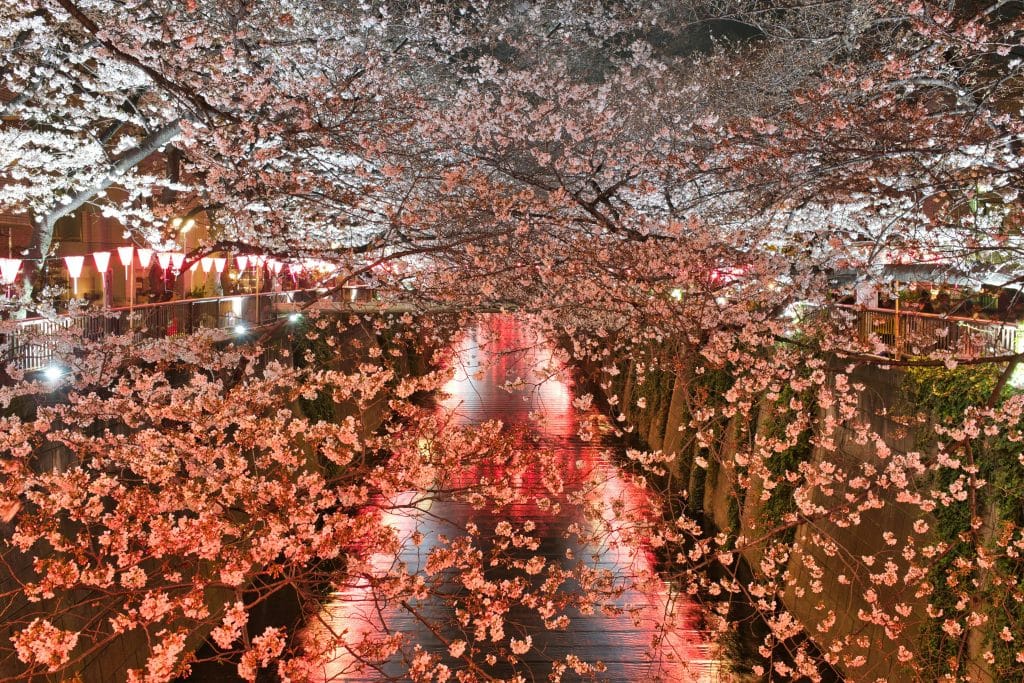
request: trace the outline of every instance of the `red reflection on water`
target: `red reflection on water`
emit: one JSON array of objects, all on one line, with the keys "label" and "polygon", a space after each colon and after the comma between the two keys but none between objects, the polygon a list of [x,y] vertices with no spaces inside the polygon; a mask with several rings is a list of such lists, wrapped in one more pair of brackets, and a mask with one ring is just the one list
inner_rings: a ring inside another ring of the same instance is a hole
[{"label": "red reflection on water", "polygon": [[[531,519],[541,539],[541,553],[551,562],[568,566],[579,560],[611,572],[630,588],[613,602],[632,612],[615,615],[574,615],[566,631],[531,630],[535,648],[523,660],[535,680],[546,680],[551,661],[571,653],[590,663],[602,659],[609,669],[598,680],[716,681],[721,668],[698,622],[697,610],[685,597],[674,593],[656,574],[653,551],[645,539],[645,521],[659,516],[657,501],[613,463],[606,444],[584,442],[576,435],[583,420],[595,419],[594,413],[582,413],[573,406],[574,392],[550,346],[522,321],[510,316],[490,316],[466,334],[454,357],[454,376],[443,389],[447,395],[440,407],[455,426],[501,419],[521,446],[549,449],[569,491],[580,488],[587,492],[583,499],[596,513],[587,515],[563,495],[552,495],[544,488],[544,473],[534,466],[516,474],[511,482],[526,497],[497,515],[462,504],[419,501],[414,491],[380,502],[384,521],[406,542],[417,532],[423,535],[422,546],[405,543],[400,553],[374,555],[368,574],[383,576],[399,562],[418,570],[431,550],[439,546],[437,534],[449,535],[470,521],[487,530],[504,519],[519,525]],[[377,605],[368,583],[354,583],[333,595],[306,637],[332,632],[348,643],[394,631],[405,633],[429,650],[433,638],[439,653],[444,648],[421,623],[395,607]],[[325,680],[369,681],[403,677],[405,663],[396,657],[379,671],[367,671],[349,649],[337,646],[323,672]],[[465,482],[477,482],[483,475],[496,482],[508,477],[499,467],[479,466],[461,472]],[[566,534],[573,523],[582,529],[582,539]],[[651,645],[656,639],[660,644],[653,660]],[[566,561],[567,549],[576,560]]]}]

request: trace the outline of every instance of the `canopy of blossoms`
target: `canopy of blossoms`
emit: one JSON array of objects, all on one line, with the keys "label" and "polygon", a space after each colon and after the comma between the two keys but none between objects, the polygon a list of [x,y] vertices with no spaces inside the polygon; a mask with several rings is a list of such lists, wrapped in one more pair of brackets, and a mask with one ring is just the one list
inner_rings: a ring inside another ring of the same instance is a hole
[{"label": "canopy of blossoms", "polygon": [[[425,568],[371,572],[372,557],[423,539],[399,538],[373,502],[401,491],[493,509],[525,503],[502,481],[456,475],[498,462],[511,476],[540,471],[551,490],[566,488],[548,454],[518,447],[495,426],[448,426],[419,400],[444,385],[452,336],[482,310],[515,310],[558,348],[559,360],[593,380],[592,399],[622,436],[636,430],[657,386],[686,411],[673,452],[641,443],[631,465],[665,515],[589,509],[596,537],[620,534],[622,522],[665,556],[663,579],[706,604],[706,629],[728,636],[739,620],[760,624],[757,676],[819,679],[831,671],[862,681],[876,633],[906,676],[927,680],[1014,680],[1024,672],[1021,576],[1021,396],[1010,389],[1021,348],[981,354],[977,345],[949,343],[950,326],[936,324],[907,339],[881,328],[863,334],[834,304],[850,292],[834,281],[840,269],[869,281],[892,253],[978,272],[997,268],[1010,286],[1024,282],[1019,214],[1023,21],[1015,3],[833,2],[772,6],[754,2],[426,2],[10,0],[0,7],[0,213],[28,220],[32,239],[2,261],[1,337],[63,295],[42,288],[46,268],[82,269],[57,254],[56,222],[86,208],[120,221],[127,246],[172,243],[171,217],[206,216],[210,235],[178,258],[180,269],[226,254],[260,254],[277,263],[329,262],[335,287],[372,273],[382,311],[314,313],[297,329],[283,319],[240,345],[214,330],[139,344],[134,334],[94,339],[58,324],[46,342],[63,369],[55,382],[7,367],[0,393],[0,558],[0,680],[51,674],[70,679],[104,648],[126,647],[144,655],[129,680],[170,681],[205,659],[230,662],[247,681],[267,669],[288,680],[307,680],[322,654],[344,648],[367,667],[405,651],[414,680],[495,680],[486,650],[460,639],[437,656],[393,634],[331,634],[311,645],[286,629],[249,627],[261,602],[286,590],[296,593],[306,615],[343,581],[366,580],[379,600],[409,608],[428,593],[458,603],[478,640],[499,643],[516,676],[531,641],[504,629],[495,595],[539,614],[547,629],[651,577],[614,577],[550,567],[542,589],[492,583],[484,568],[499,565],[534,577],[540,569],[474,535],[441,538]],[[728,476],[735,524],[723,529],[702,501],[680,498],[686,477]],[[901,372],[918,402],[863,419],[871,376]],[[820,597],[831,580],[857,594],[849,615],[829,612]],[[599,674],[594,662],[564,658],[551,674]],[[852,528],[880,541],[879,552],[864,552],[844,542]],[[772,515],[753,527],[740,513],[755,496]],[[526,528],[502,530],[515,548],[536,540]],[[870,454],[856,463],[842,456],[849,443]],[[465,591],[446,594],[454,572]]]}]

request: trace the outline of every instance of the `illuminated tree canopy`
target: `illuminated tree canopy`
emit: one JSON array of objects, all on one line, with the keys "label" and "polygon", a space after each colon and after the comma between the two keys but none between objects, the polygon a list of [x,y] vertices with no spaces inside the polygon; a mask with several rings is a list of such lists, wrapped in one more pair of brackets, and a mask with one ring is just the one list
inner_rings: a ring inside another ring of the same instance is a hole
[{"label": "illuminated tree canopy", "polygon": [[[483,511],[572,504],[593,523],[579,537],[651,544],[665,564],[660,576],[705,605],[708,632],[735,631],[728,596],[742,596],[765,632],[754,676],[820,679],[829,667],[862,681],[868,649],[883,646],[908,680],[1015,680],[1023,674],[1021,395],[1009,387],[1021,353],[978,354],[922,336],[893,356],[880,335],[864,343],[836,304],[892,262],[939,264],[968,278],[995,271],[1018,293],[1024,283],[1020,212],[1024,27],[1018,3],[845,2],[422,2],[130,0],[7,0],[0,9],[0,213],[25,215],[33,226],[24,275],[0,300],[0,335],[14,332],[17,318],[48,306],[36,269],[55,254],[55,223],[87,205],[116,218],[138,245],[167,242],[170,217],[205,215],[212,227],[188,259],[240,247],[283,258],[315,258],[339,265],[342,283],[369,273],[378,287],[381,312],[312,312],[299,332],[281,323],[238,346],[217,331],[138,344],[122,336],[93,341],[58,333],[67,374],[57,388],[12,369],[0,393],[0,558],[0,681],[54,674],[70,679],[104,648],[122,642],[144,655],[129,681],[170,681],[206,659],[231,663],[246,681],[272,669],[281,680],[311,680],[322,656],[343,649],[368,671],[400,653],[414,681],[498,681],[493,656],[523,681],[533,636],[506,616],[521,608],[550,630],[656,580],[651,573],[611,577],[583,562],[568,568],[531,558],[535,528],[465,529],[435,540],[424,566],[377,571],[373,557],[423,543],[383,523],[380,501],[410,491],[403,507],[455,501]],[[599,406],[609,420],[582,426],[581,435],[634,433],[649,403],[685,405],[686,420],[661,447],[630,449],[631,471],[659,514],[594,503],[546,450],[525,448],[495,424],[451,426],[424,402],[458,365],[448,348],[480,311],[513,310],[556,349],[551,364],[593,380],[576,407]],[[293,592],[308,618],[328,592],[356,579],[429,624],[415,603],[429,595],[458,608],[468,639],[447,640],[442,655],[391,634],[309,633],[251,628],[251,614],[275,593]],[[735,528],[715,528],[699,501],[680,500],[680,477],[699,470],[730,478]],[[850,618],[887,642],[864,644],[834,613],[791,609],[794,598],[813,605],[839,564],[861,607]],[[913,404],[886,427],[863,417],[866,376],[901,372]],[[550,667],[552,678],[601,675],[598,663],[565,656]],[[884,553],[862,553],[841,543],[851,528],[882,541]],[[756,495],[766,522],[751,527],[741,511]],[[525,494],[509,482],[535,476],[546,493]],[[859,463],[840,456],[848,442],[870,454]],[[899,429],[919,439],[902,451],[891,445]],[[492,581],[493,566],[516,578]]]}]

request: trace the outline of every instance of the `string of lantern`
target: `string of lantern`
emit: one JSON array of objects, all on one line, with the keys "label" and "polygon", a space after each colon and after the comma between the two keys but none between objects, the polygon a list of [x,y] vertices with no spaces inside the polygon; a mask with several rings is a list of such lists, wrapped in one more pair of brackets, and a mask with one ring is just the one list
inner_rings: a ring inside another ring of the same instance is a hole
[{"label": "string of lantern", "polygon": [[[117,248],[118,259],[125,272],[126,285],[131,281],[136,262],[142,270],[149,268],[154,256],[158,265],[166,276],[172,271],[181,276],[186,254],[182,252],[156,252],[152,249],[123,246]],[[334,269],[332,265],[326,262],[313,259],[289,264],[265,255],[237,254],[234,258],[239,274],[245,273],[249,269],[259,272],[266,268],[276,277],[287,267],[293,279],[308,268]],[[46,261],[51,259],[0,258],[0,285],[8,287],[14,285],[25,261]],[[220,275],[225,272],[230,258],[205,256],[193,262],[188,269],[188,273],[195,273],[201,268],[206,280],[212,270]],[[61,257],[73,285],[73,295],[78,296],[78,281],[82,275],[86,262],[86,255],[71,255]],[[96,251],[89,255],[106,288],[105,274],[110,269],[112,251]]]}]

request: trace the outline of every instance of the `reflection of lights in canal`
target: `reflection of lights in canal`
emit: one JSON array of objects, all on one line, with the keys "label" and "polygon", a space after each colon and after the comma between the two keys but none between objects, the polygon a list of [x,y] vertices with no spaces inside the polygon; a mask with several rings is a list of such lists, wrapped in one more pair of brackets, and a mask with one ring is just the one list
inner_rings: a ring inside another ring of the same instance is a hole
[{"label": "reflection of lights in canal", "polygon": [[[541,538],[541,551],[549,563],[572,568],[578,559],[597,569],[610,571],[627,590],[609,601],[619,609],[636,608],[635,614],[573,614],[566,633],[539,628],[529,630],[535,646],[524,660],[534,679],[544,680],[551,669],[550,661],[573,653],[585,661],[603,660],[609,668],[598,680],[718,681],[722,668],[699,626],[698,612],[688,597],[657,577],[653,552],[646,538],[647,522],[660,514],[647,492],[616,467],[603,444],[584,442],[576,437],[581,421],[595,416],[575,412],[572,387],[560,373],[508,393],[502,385],[517,377],[534,377],[535,369],[558,367],[553,354],[512,317],[495,316],[467,336],[455,357],[453,379],[445,385],[443,407],[457,425],[497,420],[521,432],[511,432],[523,447],[551,448],[557,455],[562,477],[587,490],[585,498],[595,511],[587,516],[564,496],[551,496],[553,504],[543,505],[542,473],[531,468],[513,475],[478,464],[462,474],[470,481],[483,475],[497,478],[506,475],[527,499],[494,513],[459,503],[426,500],[408,491],[380,504],[381,522],[394,529],[401,545],[397,553],[373,555],[365,572],[379,578],[403,562],[411,574],[421,569],[432,549],[440,547],[439,535],[455,536],[469,521],[488,531],[501,521],[534,523]],[[388,630],[408,634],[411,644],[422,642],[426,650],[444,655],[447,650],[419,621],[392,605],[376,604],[370,584],[363,580],[336,591],[307,631],[310,639],[318,629],[344,635],[342,641],[352,647],[365,637],[383,637]],[[324,678],[367,681],[406,677],[407,665],[397,654],[382,666],[383,673],[358,669],[357,657],[344,646],[333,648]],[[452,618],[452,605],[439,603],[426,605],[428,612]],[[416,449],[425,458],[432,457],[430,440],[420,439]],[[652,640],[661,641],[657,660],[649,659]],[[583,532],[583,538],[566,533],[574,526]]]}]

